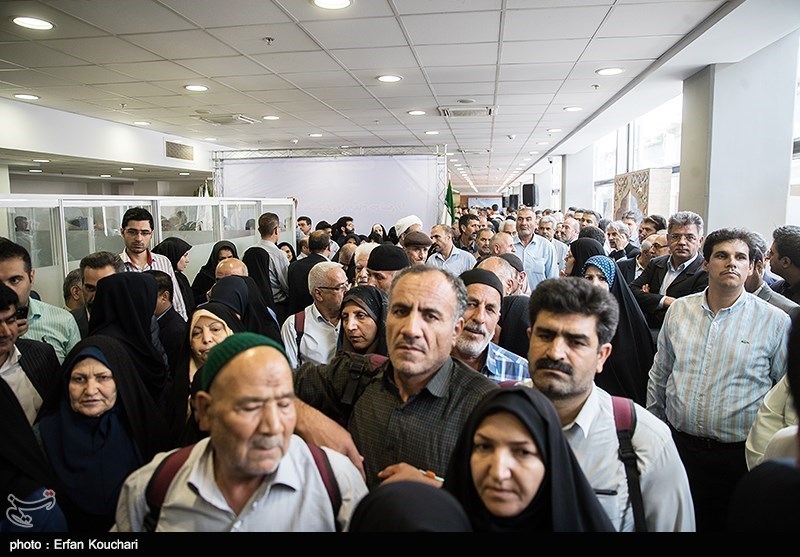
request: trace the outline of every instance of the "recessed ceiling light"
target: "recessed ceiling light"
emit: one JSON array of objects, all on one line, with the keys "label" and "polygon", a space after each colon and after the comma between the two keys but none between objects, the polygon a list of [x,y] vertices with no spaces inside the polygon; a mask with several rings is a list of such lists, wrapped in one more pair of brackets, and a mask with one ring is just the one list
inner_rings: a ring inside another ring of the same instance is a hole
[{"label": "recessed ceiling light", "polygon": [[455,154],[452,152],[446,152],[445,155],[448,156],[452,156]]},{"label": "recessed ceiling light", "polygon": [[425,131],[425,134],[428,135],[436,135],[440,133],[437,131]]},{"label": "recessed ceiling light", "polygon": [[625,68],[619,67],[608,67],[606,68],[601,68],[594,71],[599,75],[608,76],[619,75],[625,71]]},{"label": "recessed ceiling light", "polygon": [[21,100],[39,100],[40,97],[32,94],[14,94],[14,97]]},{"label": "recessed ceiling light", "polygon": [[459,160],[460,159],[453,158],[448,160],[450,161],[448,162],[458,162]]},{"label": "recessed ceiling light", "polygon": [[351,147],[348,145],[342,145],[338,148],[343,149],[347,149]]},{"label": "recessed ceiling light", "polygon": [[539,141],[541,142],[536,142],[537,145],[548,145],[549,143],[545,141]]},{"label": "recessed ceiling light", "polygon": [[204,92],[208,90],[208,87],[207,87],[203,85],[190,85],[192,84],[184,86],[186,90],[194,92]]},{"label": "recessed ceiling light", "polygon": [[202,139],[205,141],[209,141],[209,142],[213,141],[217,141],[217,138],[211,137],[206,137]]},{"label": "recessed ceiling light", "polygon": [[557,133],[562,131],[562,129],[560,128],[550,128],[546,130],[549,133]]},{"label": "recessed ceiling light", "polygon": [[528,153],[531,155],[535,155],[540,153],[537,151],[532,151]]},{"label": "recessed ceiling light", "polygon": [[180,172],[179,175],[182,176],[188,176],[191,174],[188,172]]},{"label": "recessed ceiling light", "polygon": [[32,173],[41,173],[44,171],[40,169],[29,169],[29,172]]},{"label": "recessed ceiling light", "polygon": [[33,162],[42,163],[48,163],[51,161],[48,159],[32,159]]},{"label": "recessed ceiling light", "polygon": [[458,99],[457,102],[463,104],[471,104],[476,102],[475,99],[464,98],[462,99]]},{"label": "recessed ceiling light", "polygon": [[419,110],[413,110],[406,112],[410,115],[415,116],[419,116],[424,115],[427,113],[425,111]]},{"label": "recessed ceiling light", "polygon": [[55,26],[50,22],[42,19],[31,17],[26,17],[22,16],[20,17],[15,17],[12,19],[13,23],[26,28],[37,30],[50,30]]},{"label": "recessed ceiling light", "polygon": [[329,9],[333,10],[342,9],[346,8],[352,4],[351,0],[312,0],[312,4],[318,7],[325,9]]},{"label": "recessed ceiling light", "polygon": [[132,167],[121,167],[120,170],[123,171],[132,171],[135,169]]},{"label": "recessed ceiling light", "polygon": [[281,118],[278,116],[272,115],[268,115],[263,117],[264,120],[268,120],[272,121],[274,120],[278,120]]},{"label": "recessed ceiling light", "polygon": [[463,166],[462,164],[455,164],[454,167],[459,168]]},{"label": "recessed ceiling light", "polygon": [[523,161],[530,161],[533,159],[529,158],[524,158]]},{"label": "recessed ceiling light", "polygon": [[310,137],[317,138],[322,137],[322,134],[320,133],[309,133],[308,136]]},{"label": "recessed ceiling light", "polygon": [[109,174],[101,174],[100,177],[105,178],[109,178],[112,176]]},{"label": "recessed ceiling light", "polygon": [[378,81],[386,83],[393,83],[398,82],[403,79],[402,76],[392,75],[381,75],[376,78]]},{"label": "recessed ceiling light", "polygon": [[573,112],[582,111],[583,109],[582,107],[578,106],[566,106],[568,107],[564,107],[563,110],[569,112]]},{"label": "recessed ceiling light", "polygon": [[149,126],[150,124],[150,122],[144,121],[134,121],[133,124],[143,126]]}]

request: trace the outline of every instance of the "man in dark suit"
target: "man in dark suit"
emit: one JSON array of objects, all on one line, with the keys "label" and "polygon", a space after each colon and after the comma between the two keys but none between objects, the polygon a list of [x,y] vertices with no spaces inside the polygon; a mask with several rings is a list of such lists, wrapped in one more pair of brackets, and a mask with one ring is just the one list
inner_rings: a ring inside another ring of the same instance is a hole
[{"label": "man in dark suit", "polygon": [[159,331],[158,336],[166,354],[169,366],[173,368],[177,364],[181,349],[187,338],[187,323],[175,309],[172,304],[174,284],[171,278],[167,273],[157,270],[149,270],[145,273],[153,275],[157,283],[157,296],[155,314]]},{"label": "man in dark suit", "polygon": [[80,261],[81,289],[83,300],[83,306],[70,310],[79,327],[81,338],[88,336],[89,316],[99,280],[112,274],[124,272],[124,264],[118,254],[105,251],[101,251],[84,256]]},{"label": "man in dark suit", "polygon": [[773,231],[773,242],[768,254],[771,272],[782,279],[771,285],[772,289],[796,303],[800,303],[800,226],[794,225],[784,225]]},{"label": "man in dark suit", "polygon": [[[624,259],[617,261],[617,267],[624,281],[629,285],[644,272],[652,259],[661,255],[669,254],[669,249],[666,237],[666,232],[662,235],[654,234],[644,239],[641,243],[641,248],[642,252],[637,256],[629,259]],[[655,249],[655,245],[662,249]]]},{"label": "man in dark suit", "polygon": [[765,269],[765,255],[769,249],[765,239],[758,232],[751,232],[755,246],[754,255],[754,272],[746,279],[745,286],[746,291],[751,293],[771,304],[788,313],[793,320],[800,314],[800,305],[773,290],[765,281],[763,277]]},{"label": "man in dark suit", "polygon": [[316,230],[308,236],[308,245],[310,253],[307,257],[293,261],[288,267],[288,279],[289,291],[287,300],[289,316],[303,310],[314,302],[308,287],[308,278],[311,268],[321,262],[329,261],[331,237],[325,230]]},{"label": "man in dark suit", "polygon": [[703,220],[699,215],[690,211],[680,211],[669,217],[667,238],[671,254],[653,258],[640,276],[631,283],[631,289],[645,316],[655,337],[663,322],[665,313],[672,302],[679,297],[703,291],[708,286],[708,274],[703,268],[704,259],[699,249],[703,242]]},{"label": "man in dark suit", "polygon": [[613,221],[606,226],[606,236],[612,251],[607,255],[616,261],[624,259],[633,259],[642,253],[642,250],[630,241],[630,230],[624,222],[620,221]]}]

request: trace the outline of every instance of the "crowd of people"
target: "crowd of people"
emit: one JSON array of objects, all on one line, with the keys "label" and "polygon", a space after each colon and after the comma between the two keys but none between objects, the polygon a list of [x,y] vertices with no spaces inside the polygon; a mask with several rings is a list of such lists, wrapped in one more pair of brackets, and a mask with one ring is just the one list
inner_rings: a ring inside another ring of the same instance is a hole
[{"label": "crowd of people", "polygon": [[615,222],[590,209],[551,210],[526,207],[506,211],[494,208],[460,208],[452,223],[425,223],[415,215],[401,216],[390,228],[376,222],[367,234],[357,233],[351,216],[330,222],[298,217],[295,242],[280,242],[280,217],[267,211],[253,223],[260,239],[241,253],[232,242],[218,241],[195,277],[185,276],[192,245],[173,235],[151,248],[154,220],[145,208],[129,208],[121,222],[124,251],[88,253],[64,280],[64,308],[37,299],[30,255],[24,246],[0,238],[0,387],[6,447],[0,456],[2,490],[10,505],[0,520],[0,532],[48,531],[81,533],[167,531],[501,531],[656,532],[789,531],[799,516],[800,438],[800,226],[786,225],[774,229],[771,241],[742,227],[706,231],[702,216],[686,210],[666,216],[629,211]]}]

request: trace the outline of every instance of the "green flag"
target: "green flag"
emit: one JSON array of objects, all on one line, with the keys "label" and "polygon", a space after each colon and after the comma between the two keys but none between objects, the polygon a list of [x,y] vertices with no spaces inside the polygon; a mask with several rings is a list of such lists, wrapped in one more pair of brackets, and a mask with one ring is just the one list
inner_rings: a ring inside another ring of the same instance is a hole
[{"label": "green flag", "polygon": [[453,199],[453,193],[451,183],[448,179],[448,184],[445,201],[451,219],[451,223],[455,221],[455,211]]}]

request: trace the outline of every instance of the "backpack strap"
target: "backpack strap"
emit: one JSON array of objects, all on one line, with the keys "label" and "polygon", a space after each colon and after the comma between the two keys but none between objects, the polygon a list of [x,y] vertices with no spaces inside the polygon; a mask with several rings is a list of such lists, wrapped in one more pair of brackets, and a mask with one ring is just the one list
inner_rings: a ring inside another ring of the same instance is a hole
[{"label": "backpack strap", "polygon": [[299,363],[301,359],[300,346],[301,340],[304,334],[304,327],[306,315],[305,314],[305,309],[302,310],[294,314],[294,323],[296,331],[296,335],[297,357]]},{"label": "backpack strap", "polygon": [[327,455],[323,449],[317,445],[311,443],[307,443],[309,449],[316,464],[332,505],[334,520],[336,527],[336,531],[341,531],[341,527],[338,520],[338,517],[342,502],[341,494],[339,486]]},{"label": "backpack strap", "polygon": [[636,415],[634,401],[623,397],[612,396],[612,402],[614,417],[619,443],[619,458],[624,464],[630,500],[633,508],[635,531],[640,532],[647,532],[642,494],[639,479],[639,472],[637,464],[637,456],[632,443],[632,439],[636,425]]},{"label": "backpack strap", "polygon": [[170,454],[159,463],[149,481],[145,491],[145,497],[149,510],[143,521],[145,531],[154,533],[160,516],[160,512],[168,490],[176,474],[186,461],[195,445],[193,444],[182,448]]}]

